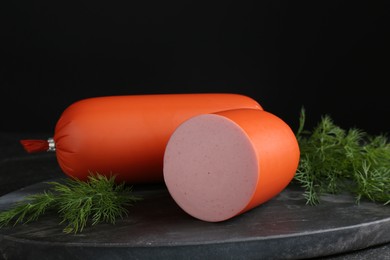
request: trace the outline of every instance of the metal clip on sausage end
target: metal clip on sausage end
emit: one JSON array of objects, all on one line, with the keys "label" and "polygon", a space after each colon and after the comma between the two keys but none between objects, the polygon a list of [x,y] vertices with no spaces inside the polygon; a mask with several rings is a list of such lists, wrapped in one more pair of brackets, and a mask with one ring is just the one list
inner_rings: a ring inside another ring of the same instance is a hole
[{"label": "metal clip on sausage end", "polygon": [[47,151],[50,152],[55,152],[56,150],[55,142],[53,138],[48,138],[47,140],[48,144],[48,148]]}]

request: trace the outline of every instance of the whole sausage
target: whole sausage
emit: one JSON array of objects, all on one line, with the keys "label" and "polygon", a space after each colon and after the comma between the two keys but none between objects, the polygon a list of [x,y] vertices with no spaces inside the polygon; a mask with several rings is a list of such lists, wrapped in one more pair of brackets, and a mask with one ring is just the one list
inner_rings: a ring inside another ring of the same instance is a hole
[{"label": "whole sausage", "polygon": [[169,138],[175,129],[184,121],[199,114],[217,112],[231,109],[244,108],[259,110],[263,109],[257,101],[245,95],[229,93],[195,93],[191,94],[154,94],[93,97],[78,101],[66,108],[57,122],[52,140],[24,140],[20,141],[28,152],[35,152],[43,150],[55,150],[58,163],[65,174],[85,181],[90,173],[97,173],[105,175],[116,175],[116,181],[136,183],[159,182],[163,181],[163,157],[165,148]]}]

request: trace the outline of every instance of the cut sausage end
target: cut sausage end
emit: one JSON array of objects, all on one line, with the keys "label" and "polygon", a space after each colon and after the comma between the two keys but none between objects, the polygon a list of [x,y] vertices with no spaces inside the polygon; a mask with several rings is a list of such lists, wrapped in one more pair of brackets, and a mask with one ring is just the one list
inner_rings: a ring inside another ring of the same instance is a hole
[{"label": "cut sausage end", "polygon": [[259,173],[259,167],[256,152],[250,139],[240,126],[228,118],[214,114],[205,114],[191,118],[179,126],[172,135],[167,144],[164,156],[164,165],[163,170],[164,180],[172,197],[181,208],[190,215],[201,220],[212,222],[224,221],[241,213],[252,199],[256,189]]}]

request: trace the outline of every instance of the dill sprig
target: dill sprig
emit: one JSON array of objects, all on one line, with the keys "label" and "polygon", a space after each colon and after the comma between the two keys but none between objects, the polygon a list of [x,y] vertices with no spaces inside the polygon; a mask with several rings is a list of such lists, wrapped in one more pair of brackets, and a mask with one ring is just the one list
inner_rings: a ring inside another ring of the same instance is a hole
[{"label": "dill sprig", "polygon": [[27,196],[21,201],[17,202],[9,209],[0,213],[0,227],[11,224],[15,225],[19,223],[25,224],[36,220],[48,210],[56,210],[59,215],[62,219],[60,223],[66,225],[63,231],[66,233],[75,233],[82,232],[89,222],[93,225],[103,222],[115,224],[117,218],[122,218],[128,214],[128,207],[132,205],[141,198],[132,194],[132,186],[126,186],[124,182],[120,184],[115,183],[115,176],[108,177],[100,174],[90,174],[87,181],[81,181],[75,178],[66,178],[63,183],[59,182],[48,182],[50,189],[40,194],[35,194]]},{"label": "dill sprig", "polygon": [[315,205],[320,203],[320,196],[325,193],[334,194],[338,194],[344,191],[351,192],[355,197],[358,204],[363,197],[371,201],[386,204],[390,204],[390,145],[386,135],[371,136],[361,130],[356,128],[352,128],[348,130],[343,129],[336,125],[328,115],[323,116],[317,126],[311,131],[304,129],[305,119],[305,109],[302,107],[300,115],[299,126],[296,136],[300,147],[301,155],[300,162],[294,180],[300,183],[304,190],[303,196],[306,198],[307,204]]}]

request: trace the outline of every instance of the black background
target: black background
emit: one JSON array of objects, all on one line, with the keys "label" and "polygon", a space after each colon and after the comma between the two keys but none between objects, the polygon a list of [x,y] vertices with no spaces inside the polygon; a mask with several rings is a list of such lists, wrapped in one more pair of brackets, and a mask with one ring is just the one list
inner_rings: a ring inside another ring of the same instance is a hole
[{"label": "black background", "polygon": [[78,1],[73,4],[68,1],[20,1],[1,4],[1,73],[0,132],[52,132],[57,121],[64,109],[77,100],[97,96],[160,93],[227,92],[245,94],[255,99],[268,111],[282,118],[295,130],[298,124],[299,111],[303,105],[306,110],[308,128],[314,126],[324,114],[330,115],[336,124],[344,128],[356,127],[373,134],[387,133],[390,129],[389,116],[390,109],[388,96],[389,82],[389,10],[384,1],[207,1]]}]

